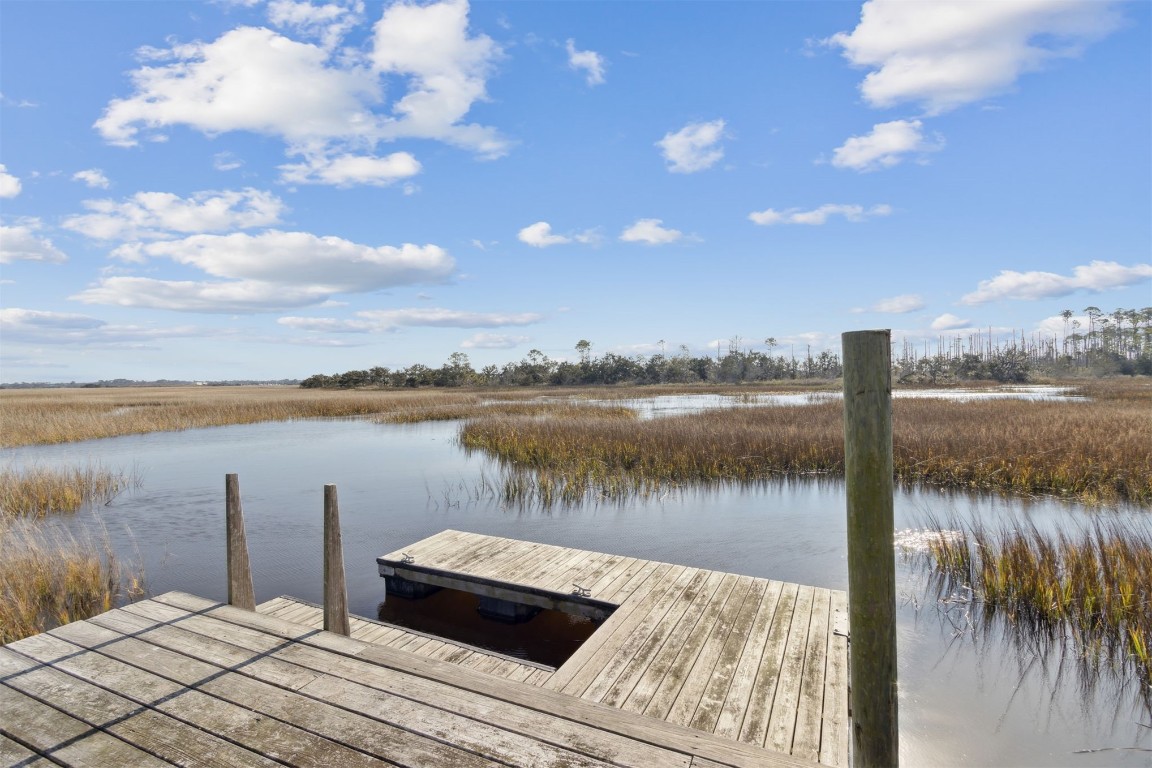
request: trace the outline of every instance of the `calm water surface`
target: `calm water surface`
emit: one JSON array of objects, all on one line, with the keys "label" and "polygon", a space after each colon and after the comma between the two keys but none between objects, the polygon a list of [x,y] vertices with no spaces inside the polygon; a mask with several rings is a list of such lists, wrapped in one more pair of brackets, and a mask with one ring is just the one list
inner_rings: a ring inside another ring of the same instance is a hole
[{"label": "calm water surface", "polygon": [[[456,441],[457,423],[379,425],[357,420],[307,420],[122,437],[91,442],[0,451],[0,462],[9,466],[97,462],[108,468],[138,471],[143,484],[97,512],[118,551],[143,565],[150,593],[180,590],[225,600],[224,474],[239,473],[258,602],[283,594],[317,602],[322,600],[322,486],[338,484],[350,606],[357,615],[374,616],[384,591],[374,558],[447,528],[609,552],[838,589],[847,589],[844,489],[839,480],[789,480],[747,489],[690,492],[652,500],[546,511],[509,508],[475,493],[481,476],[498,477],[497,465],[477,452],[467,456]],[[925,591],[918,571],[898,565],[901,761],[906,765],[1151,765],[1152,731],[1149,715],[1107,682],[1084,691],[1051,655],[1013,652],[1002,639],[959,632]],[[1043,527],[1080,525],[1095,516],[1141,514],[1131,510],[1090,510],[1071,504],[1023,501],[922,490],[897,490],[895,509],[897,528],[916,528],[927,515],[995,521],[1008,514]]]}]

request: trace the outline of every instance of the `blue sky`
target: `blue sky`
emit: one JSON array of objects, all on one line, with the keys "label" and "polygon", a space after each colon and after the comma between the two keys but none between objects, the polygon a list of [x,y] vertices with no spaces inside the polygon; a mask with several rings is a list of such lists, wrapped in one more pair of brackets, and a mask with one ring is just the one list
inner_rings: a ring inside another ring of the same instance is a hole
[{"label": "blue sky", "polygon": [[575,342],[589,339],[595,353],[707,352],[739,336],[741,346],[761,349],[770,335],[785,349],[837,350],[843,331],[881,327],[915,343],[982,332],[1063,333],[1061,310],[1140,308],[1152,304],[1152,4],[1064,0],[805,2],[295,2],[4,2],[0,6],[0,381],[289,378],[375,366],[440,365],[460,351],[477,367],[519,360],[532,348],[558,359],[576,359]]}]

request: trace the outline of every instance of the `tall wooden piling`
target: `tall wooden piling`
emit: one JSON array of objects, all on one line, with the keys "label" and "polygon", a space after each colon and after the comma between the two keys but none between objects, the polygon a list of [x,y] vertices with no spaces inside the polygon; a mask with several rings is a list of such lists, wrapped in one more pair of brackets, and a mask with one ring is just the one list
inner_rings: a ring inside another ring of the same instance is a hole
[{"label": "tall wooden piling", "polygon": [[851,640],[851,707],[853,722],[853,766],[860,768],[898,765],[897,649],[895,618],[895,591],[890,330],[843,333],[843,374],[849,587],[849,609]]},{"label": "tall wooden piling", "polygon": [[226,554],[229,604],[247,610],[255,610],[255,598],[248,550],[237,474],[226,474]]},{"label": "tall wooden piling", "polygon": [[325,484],[324,492],[324,629],[339,634],[350,635],[350,626],[347,603],[347,595],[342,550],[342,542],[339,519],[337,489],[334,484]]}]

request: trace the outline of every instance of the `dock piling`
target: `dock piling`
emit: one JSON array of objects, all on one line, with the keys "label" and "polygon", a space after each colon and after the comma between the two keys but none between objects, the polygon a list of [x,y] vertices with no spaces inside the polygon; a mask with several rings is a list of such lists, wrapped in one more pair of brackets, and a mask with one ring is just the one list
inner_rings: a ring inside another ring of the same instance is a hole
[{"label": "dock piling", "polygon": [[246,542],[245,529],[237,473],[226,474],[226,552],[229,604],[247,610],[255,610],[255,598],[248,550]]},{"label": "dock piling", "polygon": [[897,643],[895,621],[895,591],[890,330],[850,332],[842,334],[844,373],[843,377],[849,585],[851,708],[853,723],[853,767],[898,766]]},{"label": "dock piling", "polygon": [[350,632],[345,575],[339,517],[337,489],[335,484],[325,484],[324,492],[324,630],[348,636]]}]

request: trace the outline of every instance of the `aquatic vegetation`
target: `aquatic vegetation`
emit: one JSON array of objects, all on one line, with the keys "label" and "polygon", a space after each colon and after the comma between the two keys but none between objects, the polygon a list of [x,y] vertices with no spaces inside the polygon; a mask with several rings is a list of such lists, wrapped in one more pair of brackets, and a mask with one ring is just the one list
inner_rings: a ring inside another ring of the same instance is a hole
[{"label": "aquatic vegetation", "polygon": [[139,484],[140,480],[136,473],[115,472],[94,464],[62,468],[32,467],[19,470],[9,467],[0,470],[0,516],[41,517],[53,513],[73,513],[86,506],[108,504],[124,490]]},{"label": "aquatic vegetation", "polygon": [[[843,471],[842,404],[836,400],[794,406],[728,409],[635,422],[608,417],[593,410],[561,413],[549,418],[528,418],[511,414],[485,414],[469,420],[461,429],[461,442],[467,449],[487,451],[501,460],[510,501],[529,493],[526,483],[537,486],[530,495],[576,500],[586,495],[648,494],[691,484],[754,483],[782,475],[835,475]],[[1016,400],[949,401],[928,399],[897,399],[893,404],[894,468],[898,482],[1069,498],[1090,502],[1152,503],[1152,421],[1147,417],[1152,389],[1146,386],[1121,396],[1078,402],[1028,402]]]},{"label": "aquatic vegetation", "polygon": [[144,594],[142,576],[138,569],[127,566],[116,557],[109,541],[94,534],[73,535],[20,520],[0,518],[0,644],[11,642],[69,622],[91,617]]},{"label": "aquatic vegetation", "polygon": [[961,611],[964,619],[955,623],[964,631],[987,632],[995,628],[1004,629],[1019,647],[1050,647],[1070,640],[1084,681],[1106,672],[1136,680],[1146,706],[1152,708],[1152,574],[1152,524],[1132,517],[1129,521],[1099,520],[1075,532],[1038,530],[1034,525],[1007,522],[995,530],[982,524],[951,520],[946,523],[930,522],[926,529],[927,548],[911,557],[923,557],[930,569],[929,590],[946,611]]},{"label": "aquatic vegetation", "polygon": [[477,402],[476,394],[362,390],[348,391],[303,390],[293,387],[176,387],[168,388],[122,388],[58,390],[0,390],[0,439],[4,447],[72,442],[123,435],[227,425],[312,418],[334,418],[364,416],[413,407],[417,403]]}]

